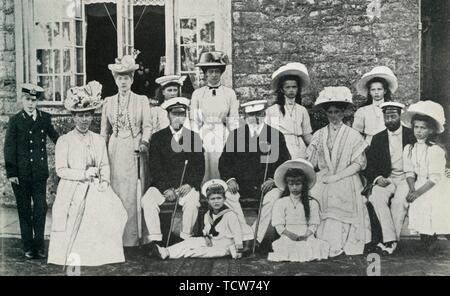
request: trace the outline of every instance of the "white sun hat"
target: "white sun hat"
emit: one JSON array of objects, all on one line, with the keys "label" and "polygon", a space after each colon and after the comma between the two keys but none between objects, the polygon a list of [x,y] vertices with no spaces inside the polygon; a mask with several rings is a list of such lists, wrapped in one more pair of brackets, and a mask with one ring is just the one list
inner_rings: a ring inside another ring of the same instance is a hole
[{"label": "white sun hat", "polygon": [[409,106],[408,110],[401,115],[401,119],[403,124],[408,128],[412,128],[411,120],[413,116],[417,114],[429,116],[436,122],[437,130],[438,135],[444,131],[445,117],[444,111],[443,107],[439,104],[430,100],[425,101],[420,101]]},{"label": "white sun hat", "polygon": [[272,75],[271,87],[273,91],[276,91],[278,87],[279,82],[282,77],[287,75],[291,75],[299,77],[300,80],[303,88],[308,86],[310,82],[310,78],[306,67],[304,64],[297,62],[293,62],[282,66],[275,71]]},{"label": "white sun hat", "polygon": [[315,106],[317,106],[321,105],[325,103],[337,102],[344,103],[351,105],[353,104],[352,98],[352,94],[349,88],[342,86],[338,86],[336,87],[325,87],[319,94],[318,98],[316,99]]},{"label": "white sun hat", "polygon": [[313,187],[316,181],[316,174],[313,166],[310,162],[302,158],[298,158],[293,160],[287,160],[276,169],[274,176],[275,185],[281,190],[284,190],[286,186],[285,177],[286,172],[290,169],[298,169],[302,170],[308,179],[308,187],[311,188]]},{"label": "white sun hat", "polygon": [[364,74],[360,80],[356,83],[356,89],[358,94],[363,96],[367,96],[368,90],[367,83],[371,80],[375,78],[382,78],[386,80],[388,84],[390,90],[393,94],[397,90],[398,84],[397,78],[391,69],[385,66],[378,66],[373,68],[370,72]]}]

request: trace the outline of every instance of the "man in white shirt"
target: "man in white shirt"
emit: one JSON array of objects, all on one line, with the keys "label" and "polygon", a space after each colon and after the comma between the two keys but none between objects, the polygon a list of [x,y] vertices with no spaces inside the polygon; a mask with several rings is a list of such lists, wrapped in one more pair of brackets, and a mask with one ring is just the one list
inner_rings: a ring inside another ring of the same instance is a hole
[{"label": "man in white shirt", "polygon": [[371,145],[367,152],[367,167],[365,173],[368,183],[372,190],[369,200],[373,206],[381,225],[382,235],[382,241],[378,243],[378,247],[384,254],[392,254],[396,248],[399,240],[401,230],[407,211],[407,204],[406,199],[409,189],[405,181],[405,174],[403,170],[403,163],[402,156],[404,146],[413,142],[414,138],[413,134],[411,130],[401,125],[400,114],[404,108],[403,104],[395,102],[384,102],[380,107],[382,108],[386,129],[373,137]]}]

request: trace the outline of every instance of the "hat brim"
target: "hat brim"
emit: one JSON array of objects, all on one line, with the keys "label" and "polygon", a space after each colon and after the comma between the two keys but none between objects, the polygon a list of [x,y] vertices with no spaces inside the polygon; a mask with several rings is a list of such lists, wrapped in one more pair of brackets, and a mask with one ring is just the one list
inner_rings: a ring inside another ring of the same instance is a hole
[{"label": "hat brim", "polygon": [[[203,185],[201,191],[203,196],[204,195],[206,198],[207,194],[207,190],[210,186],[214,184],[214,185],[221,185],[224,189],[224,191],[226,191],[228,190],[228,186],[226,182],[222,180],[218,179],[214,179],[209,181],[208,181]],[[212,182],[210,182],[214,180],[214,183]]]},{"label": "hat brim", "polygon": [[325,101],[317,103],[314,104],[314,107],[319,108],[323,108],[323,105],[329,103],[342,103],[347,104],[347,108],[348,107],[356,105],[352,102],[343,101],[339,100],[327,100],[329,101]]},{"label": "hat brim", "polygon": [[386,80],[389,86],[390,91],[394,94],[398,87],[398,82],[396,78],[388,74],[379,73],[379,74],[374,73],[363,77],[358,81],[356,85],[356,89],[358,94],[364,97],[368,95],[368,92],[367,83],[371,80],[375,78],[382,78]]},{"label": "hat brim", "polygon": [[278,84],[280,80],[283,76],[291,75],[299,77],[300,80],[302,85],[302,88],[306,88],[310,83],[310,79],[308,74],[302,71],[295,69],[290,69],[279,73],[274,77],[273,78],[271,82],[271,90],[276,91],[278,87]]},{"label": "hat brim", "polygon": [[119,67],[115,64],[110,64],[109,66],[108,64],[108,69],[112,72],[118,74],[128,74],[136,71],[139,67],[140,66],[136,64],[129,68],[125,69],[124,69],[121,67]]},{"label": "hat brim", "polygon": [[228,64],[216,63],[201,63],[194,65],[197,67],[203,68],[204,67],[226,67],[227,65]]},{"label": "hat brim", "polygon": [[82,112],[95,110],[99,108],[103,105],[103,101],[100,102],[100,103],[90,106],[82,108],[66,107],[67,110],[71,112]]},{"label": "hat brim", "polygon": [[413,128],[412,125],[411,121],[415,114],[423,115],[427,116],[433,119],[435,121],[438,131],[437,129],[436,133],[440,134],[444,132],[444,126],[436,120],[424,112],[416,111],[407,111],[402,114],[401,113],[401,118],[402,124],[406,127],[411,129]]},{"label": "hat brim", "polygon": [[275,172],[274,177],[275,185],[281,190],[285,190],[286,184],[284,178],[286,173],[288,169],[299,169],[304,172],[308,179],[308,187],[311,188],[315,185],[316,181],[316,174],[313,167],[306,163],[295,160],[288,160],[278,167]]}]

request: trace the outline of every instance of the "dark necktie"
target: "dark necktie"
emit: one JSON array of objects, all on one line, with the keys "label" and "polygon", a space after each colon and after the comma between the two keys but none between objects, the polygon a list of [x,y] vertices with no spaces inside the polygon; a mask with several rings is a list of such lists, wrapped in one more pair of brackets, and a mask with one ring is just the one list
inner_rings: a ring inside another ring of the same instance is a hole
[{"label": "dark necktie", "polygon": [[208,86],[209,90],[212,90],[212,95],[215,96],[216,94],[216,89],[220,88],[219,87],[219,86],[214,87],[210,86]]}]

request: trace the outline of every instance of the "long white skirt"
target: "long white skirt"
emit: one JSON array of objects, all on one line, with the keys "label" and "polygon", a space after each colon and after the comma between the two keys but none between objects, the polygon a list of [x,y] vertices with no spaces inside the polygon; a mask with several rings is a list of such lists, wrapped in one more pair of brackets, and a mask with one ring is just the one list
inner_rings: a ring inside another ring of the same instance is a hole
[{"label": "long white skirt", "polygon": [[[127,219],[127,213],[119,197],[114,193],[110,187],[104,192],[98,191],[95,185],[91,185],[88,193],[86,199],[85,209],[78,232],[74,228],[76,219],[80,212],[81,205],[85,195],[86,190],[86,186],[77,186],[73,199],[70,205],[65,231],[52,231],[50,237],[48,263],[60,265],[81,266],[97,266],[107,264],[117,263],[125,261],[123,250],[122,238],[124,229]],[[73,241],[73,245],[70,250],[70,242]]]},{"label": "long white skirt", "polygon": [[[432,235],[437,234],[450,234],[450,178],[443,177],[434,187],[410,204],[409,211],[409,228],[412,230],[422,234]],[[415,185],[415,188],[418,188],[424,184],[427,180],[418,180]]]}]

